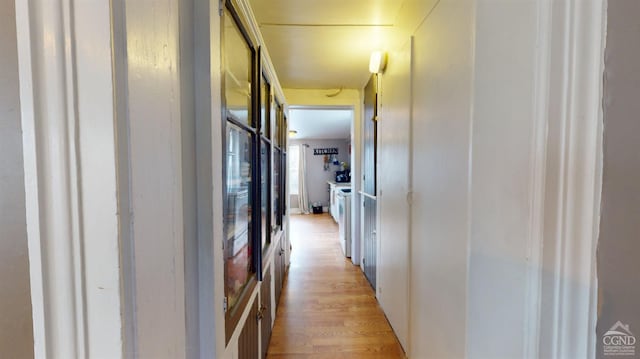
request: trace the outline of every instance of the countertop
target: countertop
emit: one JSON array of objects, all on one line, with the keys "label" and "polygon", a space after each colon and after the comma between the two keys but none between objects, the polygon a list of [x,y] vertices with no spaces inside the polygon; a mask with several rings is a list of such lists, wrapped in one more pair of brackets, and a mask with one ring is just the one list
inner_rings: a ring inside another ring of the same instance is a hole
[{"label": "countertop", "polygon": [[352,184],[349,182],[342,182],[328,181],[326,182],[330,185],[339,187],[340,186],[349,186]]}]

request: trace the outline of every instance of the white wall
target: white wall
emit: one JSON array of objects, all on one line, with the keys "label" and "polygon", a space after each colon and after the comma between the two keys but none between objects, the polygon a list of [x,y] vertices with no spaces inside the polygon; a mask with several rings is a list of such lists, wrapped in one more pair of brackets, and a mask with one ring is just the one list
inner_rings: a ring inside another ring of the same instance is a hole
[{"label": "white wall", "polygon": [[[471,221],[469,251],[467,350],[468,358],[496,358],[521,357],[524,352],[526,334],[528,254],[531,227],[533,192],[533,168],[535,164],[534,150],[536,113],[535,108],[536,53],[537,23],[536,1],[498,2],[491,0],[476,0],[474,103],[472,132]],[[487,323],[500,323],[499,327],[509,331],[508,340],[502,335],[496,335],[494,327]]]},{"label": "white wall", "polygon": [[309,201],[312,203],[320,202],[325,207],[329,206],[330,195],[328,191],[328,186],[327,181],[335,181],[335,171],[341,168],[330,163],[328,171],[324,171],[324,156],[317,156],[312,153],[315,148],[338,148],[338,153],[337,157],[339,161],[350,164],[350,156],[348,152],[348,140],[326,140],[302,139],[300,140],[291,140],[289,145],[297,145],[308,144],[306,153],[307,183],[309,195]]},{"label": "white wall", "polygon": [[469,221],[468,208],[469,164],[472,88],[474,1],[444,1],[440,2],[415,33],[413,68],[413,123],[412,127],[413,149],[413,194],[410,286],[411,290],[410,349],[409,356],[415,358],[460,358],[465,356],[465,339],[467,296],[468,241]]},{"label": "white wall", "polygon": [[17,47],[14,0],[0,0],[0,79],[0,357],[13,358],[33,358],[33,342],[29,266],[25,211],[25,196],[22,139],[20,117]]},{"label": "white wall", "polygon": [[[379,301],[411,358],[444,358],[585,357],[594,350],[593,335],[595,325],[593,220],[598,218],[598,100],[602,2],[574,2],[580,10],[545,1],[440,0],[414,31],[401,29],[414,37],[410,76],[406,67],[407,45],[390,50],[388,68],[382,78],[379,153],[380,208]],[[405,183],[389,173],[410,173],[411,182],[406,192],[412,193],[410,234],[405,233],[406,220],[397,215],[407,208],[402,198]],[[394,293],[402,292],[406,259],[408,258],[409,301]],[[402,165],[409,152],[412,159],[409,170]],[[409,328],[408,346],[403,338],[407,324]],[[407,116],[411,118],[410,130],[405,130]],[[411,148],[406,148],[407,131],[410,135]],[[406,83],[411,83],[411,94],[407,95]],[[408,302],[408,315],[400,308]]]}]

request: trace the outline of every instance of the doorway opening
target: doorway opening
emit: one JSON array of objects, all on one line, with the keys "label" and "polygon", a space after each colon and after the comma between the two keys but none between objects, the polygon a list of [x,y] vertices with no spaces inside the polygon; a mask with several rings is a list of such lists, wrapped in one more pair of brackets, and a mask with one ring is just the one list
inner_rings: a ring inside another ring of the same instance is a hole
[{"label": "doorway opening", "polygon": [[[318,215],[325,212],[339,227],[339,238],[343,254],[349,259],[358,243],[352,243],[352,220],[351,209],[355,202],[352,198],[351,170],[355,164],[352,136],[354,127],[354,108],[349,106],[293,106],[289,108],[290,132],[288,154],[289,152],[289,206],[291,214],[311,214]],[[296,233],[291,233],[293,238]]]},{"label": "doorway opening", "polygon": [[293,213],[313,213],[313,207],[322,207],[322,212],[332,214],[331,199],[328,193],[329,183],[340,183],[344,186],[350,187],[350,174],[353,162],[351,137],[354,115],[353,109],[349,107],[290,107],[289,112],[290,125],[289,148],[289,176],[290,208]]}]

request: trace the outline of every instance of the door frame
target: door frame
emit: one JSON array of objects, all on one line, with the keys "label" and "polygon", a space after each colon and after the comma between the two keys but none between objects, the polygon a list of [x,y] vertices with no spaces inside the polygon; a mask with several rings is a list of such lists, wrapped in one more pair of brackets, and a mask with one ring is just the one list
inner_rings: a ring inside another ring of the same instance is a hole
[{"label": "door frame", "polygon": [[529,244],[528,249],[529,264],[526,314],[527,322],[523,358],[547,357],[552,358],[583,357],[595,358],[596,345],[597,297],[596,256],[600,211],[600,197],[602,186],[602,157],[603,117],[602,106],[605,35],[606,27],[606,1],[556,0],[551,1],[537,0],[539,49],[537,58],[535,99],[536,115],[534,150],[534,165],[531,172],[533,178]]},{"label": "door frame", "polygon": [[26,212],[28,239],[35,357],[89,357],[94,356],[121,357],[123,353],[123,331],[119,228],[123,219],[118,216],[117,143],[116,116],[112,59],[112,5],[108,2],[76,2],[68,0],[16,1],[16,18],[25,174]]}]

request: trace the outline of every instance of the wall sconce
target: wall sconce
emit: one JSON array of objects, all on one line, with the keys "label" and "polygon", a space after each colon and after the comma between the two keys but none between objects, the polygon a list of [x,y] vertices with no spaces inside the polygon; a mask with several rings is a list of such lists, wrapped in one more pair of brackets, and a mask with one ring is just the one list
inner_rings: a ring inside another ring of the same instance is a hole
[{"label": "wall sconce", "polygon": [[370,59],[369,70],[372,73],[377,73],[375,74],[381,73],[385,70],[387,62],[387,56],[386,52],[378,51],[374,51],[371,55]]},{"label": "wall sconce", "polygon": [[297,135],[297,131],[295,130],[290,130],[289,133],[289,137],[291,138],[296,136]]}]

